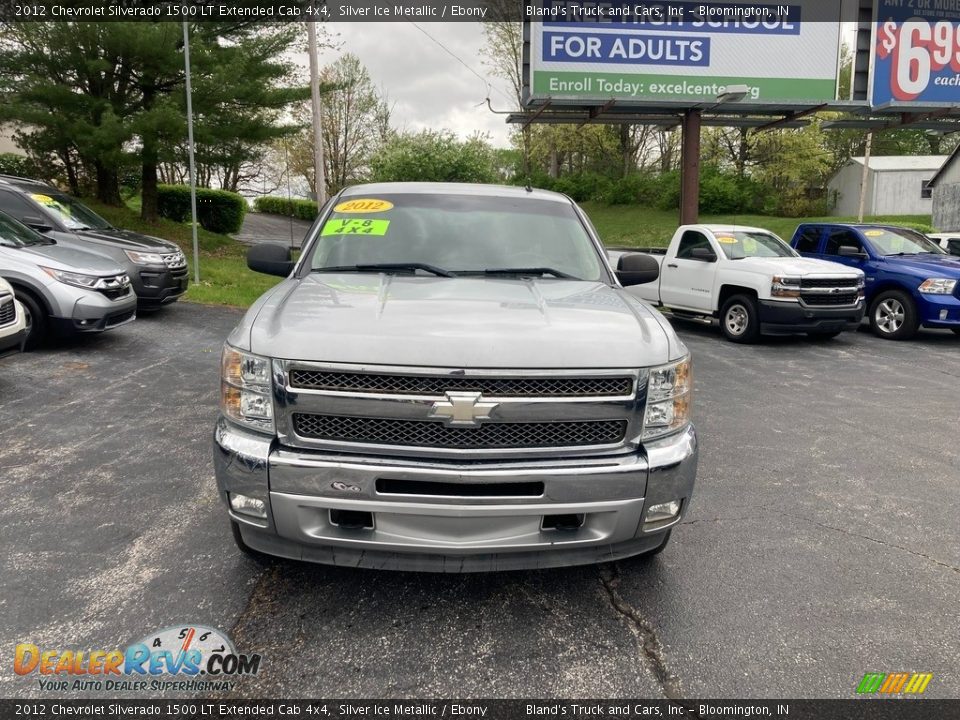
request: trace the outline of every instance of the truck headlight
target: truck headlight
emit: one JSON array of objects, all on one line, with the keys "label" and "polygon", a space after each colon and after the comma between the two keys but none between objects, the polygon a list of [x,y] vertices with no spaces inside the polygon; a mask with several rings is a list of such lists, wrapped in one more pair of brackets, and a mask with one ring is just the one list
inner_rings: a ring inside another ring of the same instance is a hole
[{"label": "truck headlight", "polygon": [[275,429],[271,393],[271,364],[269,359],[239,351],[225,344],[221,361],[221,410],[224,416],[237,423],[265,433],[274,433]]},{"label": "truck headlight", "polygon": [[957,280],[945,278],[930,278],[922,282],[919,287],[919,292],[929,294],[948,295],[953,293],[956,286]]},{"label": "truck headlight", "polygon": [[775,276],[772,278],[771,291],[771,297],[790,298],[796,299],[800,297],[800,289],[801,279],[796,277]]},{"label": "truck headlight", "polygon": [[148,252],[140,252],[128,250],[123,251],[133,263],[140,265],[166,265],[162,255],[158,253]]},{"label": "truck headlight", "polygon": [[649,369],[647,399],[642,436],[643,440],[653,439],[673,433],[685,427],[690,421],[692,386],[692,369],[690,357],[688,356],[677,362]]}]

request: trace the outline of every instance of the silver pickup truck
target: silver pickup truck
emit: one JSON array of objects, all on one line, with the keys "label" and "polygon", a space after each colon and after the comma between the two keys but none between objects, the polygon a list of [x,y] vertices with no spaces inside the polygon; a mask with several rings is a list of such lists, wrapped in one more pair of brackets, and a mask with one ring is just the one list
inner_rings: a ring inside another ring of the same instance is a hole
[{"label": "silver pickup truck", "polygon": [[622,286],[657,279],[657,264],[639,253],[622,256],[614,273],[588,217],[567,197],[546,191],[479,185],[402,183],[353,186],[328,202],[310,231],[296,262],[285,247],[263,244],[249,250],[249,267],[287,278],[259,299],[230,335],[222,353],[221,412],[214,433],[215,473],[238,546],[245,551],[344,566],[452,572],[533,568],[600,562],[661,550],[689,506],[696,472],[698,443],[690,421],[692,378],[689,352],[660,313],[628,294]]}]

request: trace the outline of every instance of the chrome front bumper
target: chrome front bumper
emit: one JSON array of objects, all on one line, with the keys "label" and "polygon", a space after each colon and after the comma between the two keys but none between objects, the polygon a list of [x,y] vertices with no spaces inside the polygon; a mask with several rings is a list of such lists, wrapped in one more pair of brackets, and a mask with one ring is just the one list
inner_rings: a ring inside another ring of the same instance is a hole
[{"label": "chrome front bumper", "polygon": [[[697,443],[693,428],[647,446],[642,453],[596,458],[457,463],[293,450],[219,420],[214,435],[215,470],[221,495],[226,503],[229,493],[239,493],[266,501],[267,518],[258,519],[228,510],[248,546],[269,554],[329,564],[393,569],[458,572],[546,567],[601,562],[646,552],[660,545],[667,530],[679,521],[688,508],[696,473]],[[390,494],[378,490],[377,479],[396,481],[425,481],[451,484],[542,483],[542,494],[519,497]],[[645,508],[673,500],[682,501],[681,515],[665,523],[644,527]],[[372,513],[372,527],[350,528],[336,524],[330,510]],[[545,515],[583,515],[581,527],[570,530],[544,529]]]}]

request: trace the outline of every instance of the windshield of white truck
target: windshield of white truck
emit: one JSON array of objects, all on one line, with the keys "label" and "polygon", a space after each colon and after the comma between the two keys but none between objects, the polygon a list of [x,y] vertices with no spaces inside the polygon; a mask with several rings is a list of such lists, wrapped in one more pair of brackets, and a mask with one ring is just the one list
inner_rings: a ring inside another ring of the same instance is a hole
[{"label": "windshield of white truck", "polygon": [[797,253],[778,237],[770,233],[750,231],[728,231],[716,233],[716,238],[723,252],[727,259],[734,260],[750,257],[796,257]]},{"label": "windshield of white truck", "polygon": [[938,246],[921,234],[908,229],[892,228],[862,228],[861,232],[872,246],[877,254],[885,256],[918,254],[923,253],[944,254],[943,250]]},{"label": "windshield of white truck", "polygon": [[531,275],[547,278],[571,278],[596,281],[603,276],[599,255],[572,204],[521,196],[515,197],[412,193],[408,194],[384,194],[341,199],[320,229],[308,267],[314,272],[354,271],[359,272],[424,272],[436,275]]}]

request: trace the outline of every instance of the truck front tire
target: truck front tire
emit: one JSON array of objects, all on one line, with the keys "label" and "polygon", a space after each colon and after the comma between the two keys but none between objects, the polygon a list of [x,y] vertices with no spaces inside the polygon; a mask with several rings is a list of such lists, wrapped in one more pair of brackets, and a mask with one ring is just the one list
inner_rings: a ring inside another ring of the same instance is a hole
[{"label": "truck front tire", "polygon": [[755,299],[747,295],[739,294],[731,297],[724,302],[720,312],[720,323],[723,334],[730,341],[740,343],[750,343],[756,341],[760,334],[757,304]]},{"label": "truck front tire", "polygon": [[869,311],[869,322],[872,330],[879,338],[894,340],[908,340],[916,334],[919,324],[917,309],[911,297],[906,292],[899,290],[887,290],[880,293],[871,303]]}]

